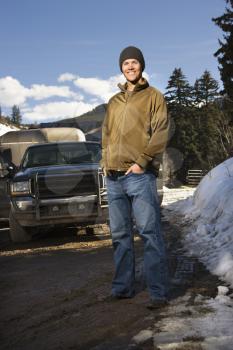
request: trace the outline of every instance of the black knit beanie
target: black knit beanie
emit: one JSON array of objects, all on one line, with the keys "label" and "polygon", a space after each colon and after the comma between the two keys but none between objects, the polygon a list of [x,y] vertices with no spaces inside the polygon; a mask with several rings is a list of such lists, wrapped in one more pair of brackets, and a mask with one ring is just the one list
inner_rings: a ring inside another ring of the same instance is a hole
[{"label": "black knit beanie", "polygon": [[124,48],[120,55],[119,60],[120,69],[122,72],[122,65],[125,60],[130,59],[137,59],[140,63],[142,68],[142,72],[145,68],[145,63],[143,55],[141,51],[141,50],[136,47],[132,46],[131,46]]}]

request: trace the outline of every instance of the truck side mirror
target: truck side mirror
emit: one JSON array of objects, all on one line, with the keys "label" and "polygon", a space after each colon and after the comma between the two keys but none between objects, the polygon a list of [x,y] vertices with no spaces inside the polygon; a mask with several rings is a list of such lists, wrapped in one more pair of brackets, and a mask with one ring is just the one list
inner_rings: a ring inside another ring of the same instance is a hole
[{"label": "truck side mirror", "polygon": [[13,163],[9,163],[11,164],[6,164],[8,173],[10,177],[13,177],[16,173],[18,171],[18,167]]}]

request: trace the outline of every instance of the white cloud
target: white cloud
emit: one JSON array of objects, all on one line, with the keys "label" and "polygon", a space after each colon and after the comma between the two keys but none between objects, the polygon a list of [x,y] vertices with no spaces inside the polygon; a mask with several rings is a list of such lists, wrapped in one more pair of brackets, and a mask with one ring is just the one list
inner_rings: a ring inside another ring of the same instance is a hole
[{"label": "white cloud", "polygon": [[65,86],[60,86],[62,87],[56,86],[49,86],[43,85],[33,84],[30,89],[28,94],[27,97],[31,97],[35,99],[36,100],[40,100],[48,98],[55,96],[59,97],[72,98],[82,99],[83,97],[71,91],[69,87]]},{"label": "white cloud", "polygon": [[99,103],[106,102],[118,91],[118,86],[117,88],[118,83],[123,83],[125,80],[123,74],[117,75],[105,80],[100,78],[96,77],[85,78],[71,73],[64,73],[59,76],[58,79],[59,82],[69,81],[73,82],[75,86],[82,90],[86,93],[94,96],[100,100]]},{"label": "white cloud", "polygon": [[123,79],[120,74],[119,76],[111,77],[107,80],[105,80],[97,78],[87,78],[77,77],[77,78],[74,82],[74,84],[85,92],[91,95],[97,96],[98,98],[104,102],[107,102],[111,96],[112,96],[118,91],[117,84],[118,82],[123,80]]},{"label": "white cloud", "polygon": [[23,104],[26,100],[27,96],[29,92],[29,89],[25,88],[19,81],[9,76],[5,77],[0,79],[0,104],[4,107],[10,107],[14,105],[19,105]]},{"label": "white cloud", "polygon": [[[85,92],[89,94],[93,95],[97,97],[103,102],[108,102],[108,101],[113,95],[119,91],[119,88],[117,87],[118,83],[124,83],[125,81],[123,74],[119,75],[113,76],[106,80],[101,79],[97,78],[85,78],[79,77],[78,76],[76,80],[74,80],[74,84]],[[143,75],[148,81],[149,79],[149,75],[145,72],[144,71]]]},{"label": "white cloud", "polygon": [[70,90],[70,87],[66,86],[49,86],[42,84],[34,84],[29,88],[24,87],[18,80],[12,77],[8,76],[0,79],[0,104],[4,107],[10,107],[15,104],[21,106],[25,103],[28,98],[32,98],[36,100],[41,100],[53,97],[57,97],[70,98],[77,100],[83,100],[83,96]]},{"label": "white cloud", "polygon": [[65,73],[61,74],[58,78],[58,82],[62,82],[75,80],[77,77],[77,76],[71,73]]},{"label": "white cloud", "polygon": [[89,111],[96,107],[96,104],[85,103],[81,101],[77,102],[73,101],[74,102],[53,102],[45,104],[41,104],[36,106],[32,108],[26,108],[22,109],[23,114],[25,122],[44,122],[66,118],[69,118],[77,116]]}]

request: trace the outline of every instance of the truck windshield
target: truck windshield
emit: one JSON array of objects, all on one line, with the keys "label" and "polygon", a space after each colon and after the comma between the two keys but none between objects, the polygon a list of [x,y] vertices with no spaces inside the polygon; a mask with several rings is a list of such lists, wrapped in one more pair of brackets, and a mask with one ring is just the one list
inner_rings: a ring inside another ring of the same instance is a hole
[{"label": "truck windshield", "polygon": [[97,143],[85,143],[80,142],[73,144],[66,144],[46,145],[36,146],[28,149],[25,155],[22,165],[23,168],[29,168],[41,166],[62,165],[78,164],[87,163],[98,163],[101,158],[101,146]]}]

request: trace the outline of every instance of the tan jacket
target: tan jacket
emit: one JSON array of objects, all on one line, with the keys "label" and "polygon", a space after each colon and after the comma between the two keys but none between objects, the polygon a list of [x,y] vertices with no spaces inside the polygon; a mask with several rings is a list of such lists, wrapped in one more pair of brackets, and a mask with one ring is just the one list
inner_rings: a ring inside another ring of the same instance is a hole
[{"label": "tan jacket", "polygon": [[106,170],[116,170],[125,171],[132,165],[136,163],[145,169],[149,169],[158,168],[159,164],[156,159],[161,159],[162,152],[164,151],[168,138],[169,122],[167,114],[166,102],[162,94],[156,89],[150,86],[144,78],[135,87],[134,91],[130,93],[126,89],[128,85],[119,85],[121,91],[112,97],[108,103],[107,110],[103,125],[102,134],[102,167]]}]

